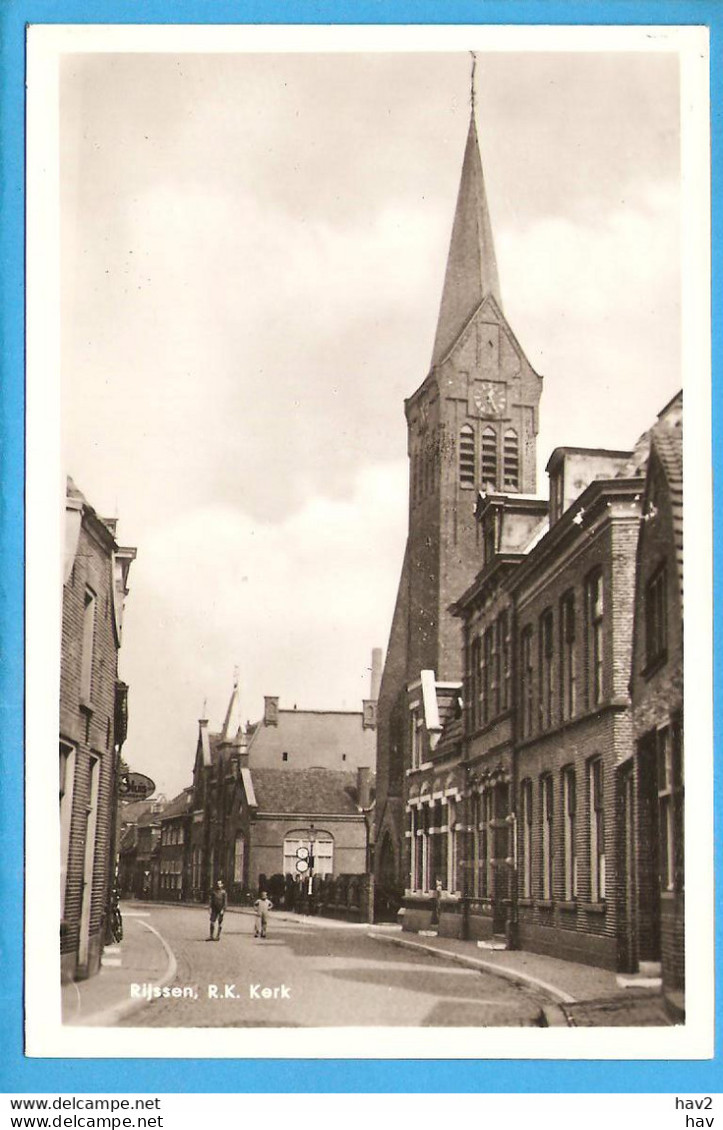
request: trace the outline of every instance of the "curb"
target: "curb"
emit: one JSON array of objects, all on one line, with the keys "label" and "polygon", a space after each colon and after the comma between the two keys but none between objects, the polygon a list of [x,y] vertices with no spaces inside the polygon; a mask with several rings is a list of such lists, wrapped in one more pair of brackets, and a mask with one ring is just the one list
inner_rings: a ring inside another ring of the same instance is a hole
[{"label": "curb", "polygon": [[[96,1012],[87,1017],[71,1023],[73,1027],[111,1026],[152,1004],[156,998],[142,999],[127,999],[116,1005]],[[167,986],[175,979],[177,971],[177,962],[172,950],[161,934],[151,925],[141,919],[140,924],[153,933],[161,943],[167,957],[167,966],[162,976],[155,982],[148,982],[155,987],[161,989]]]},{"label": "curb", "polygon": [[[385,938],[392,944],[405,948],[421,950],[435,956],[440,956],[467,967],[488,972],[524,986],[533,986],[553,997],[555,1004],[551,1006],[543,1006],[542,1011],[547,1018],[547,1008],[555,1009],[560,1004],[575,1004],[575,997],[533,975],[510,969],[492,962],[486,961],[405,939],[370,933],[368,936]],[[558,1027],[561,1022],[558,1018],[554,1023]],[[564,1016],[560,1008],[560,1013]]]},{"label": "curb", "polygon": [[543,1006],[542,1010],[542,1014],[544,1022],[543,1027],[573,1027],[563,1008],[557,1004]]}]

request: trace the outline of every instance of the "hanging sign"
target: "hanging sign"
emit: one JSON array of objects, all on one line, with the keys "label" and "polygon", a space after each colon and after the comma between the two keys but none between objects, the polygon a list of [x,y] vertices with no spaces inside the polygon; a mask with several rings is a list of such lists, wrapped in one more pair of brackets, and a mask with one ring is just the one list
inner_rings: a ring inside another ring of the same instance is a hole
[{"label": "hanging sign", "polygon": [[122,800],[135,801],[148,799],[155,791],[156,787],[155,782],[144,774],[133,772],[124,772],[119,779],[119,795]]}]

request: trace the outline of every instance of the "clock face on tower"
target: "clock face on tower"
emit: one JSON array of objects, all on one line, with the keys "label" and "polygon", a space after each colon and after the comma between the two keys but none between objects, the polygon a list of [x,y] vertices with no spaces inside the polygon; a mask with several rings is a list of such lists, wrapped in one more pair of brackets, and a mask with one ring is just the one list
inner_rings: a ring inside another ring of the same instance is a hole
[{"label": "clock face on tower", "polygon": [[474,405],[481,416],[500,416],[506,411],[506,387],[504,383],[491,381],[475,382],[473,393]]}]

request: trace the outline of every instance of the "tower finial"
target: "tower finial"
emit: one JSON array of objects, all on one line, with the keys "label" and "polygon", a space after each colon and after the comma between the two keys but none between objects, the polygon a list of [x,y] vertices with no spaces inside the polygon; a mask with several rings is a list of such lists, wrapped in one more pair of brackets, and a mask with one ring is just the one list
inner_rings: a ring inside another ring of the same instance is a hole
[{"label": "tower finial", "polygon": [[236,665],[233,670],[233,684],[235,689],[238,688],[239,680],[239,667],[240,666]]},{"label": "tower finial", "polygon": [[477,61],[475,52],[471,51],[470,52],[472,60],[470,80],[470,96],[471,112],[474,116],[475,108],[475,99],[476,95],[475,88],[475,83],[476,63]]}]

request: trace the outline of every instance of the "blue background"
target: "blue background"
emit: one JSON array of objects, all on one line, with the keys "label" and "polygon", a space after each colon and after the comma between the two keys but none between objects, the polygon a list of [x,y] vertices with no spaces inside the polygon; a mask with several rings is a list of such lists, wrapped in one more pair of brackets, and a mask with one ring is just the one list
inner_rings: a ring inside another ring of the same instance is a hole
[{"label": "blue background", "polygon": [[[0,0],[0,825],[0,944],[1,948],[0,1015],[3,1019],[0,1053],[0,1085],[4,1092],[113,1092],[132,1079],[132,1092],[259,1092],[263,1091],[482,1092],[723,1092],[719,1034],[714,1060],[690,1062],[530,1061],[440,1061],[123,1060],[32,1060],[23,1057],[23,709],[24,531],[24,274],[25,24],[30,23],[123,23],[562,24],[696,24],[710,27],[711,88],[713,292],[713,488],[718,488],[723,457],[717,448],[723,403],[716,377],[721,351],[720,325],[716,316],[720,297],[721,199],[721,41],[723,34],[723,4],[716,0],[609,2],[529,0],[525,2],[434,3],[368,0],[347,0],[343,3],[270,0],[253,3],[193,0],[128,0],[111,3],[106,0]],[[714,529],[715,652],[714,677],[717,688],[723,660],[718,630],[721,590],[721,541]],[[721,808],[716,804],[716,905],[723,847]],[[716,1031],[720,1033],[721,1001],[716,970]],[[48,960],[55,960],[56,937],[48,937]],[[714,784],[718,801],[722,774],[717,764]],[[716,953],[722,940],[720,920],[716,930]],[[715,702],[715,731],[717,735],[720,703]]]}]

